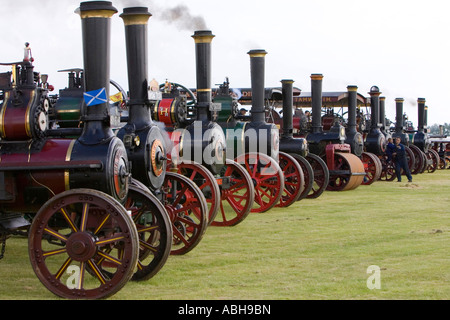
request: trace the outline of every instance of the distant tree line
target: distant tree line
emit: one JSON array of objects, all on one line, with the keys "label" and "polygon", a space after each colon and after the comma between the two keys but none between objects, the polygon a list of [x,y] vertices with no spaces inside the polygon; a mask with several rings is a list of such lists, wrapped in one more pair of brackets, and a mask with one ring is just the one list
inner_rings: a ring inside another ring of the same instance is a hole
[{"label": "distant tree line", "polygon": [[[429,133],[433,135],[439,135],[440,133],[440,125],[436,124],[434,124],[429,127]],[[441,126],[443,126],[443,134],[446,135],[450,135],[450,123],[445,123]]]}]

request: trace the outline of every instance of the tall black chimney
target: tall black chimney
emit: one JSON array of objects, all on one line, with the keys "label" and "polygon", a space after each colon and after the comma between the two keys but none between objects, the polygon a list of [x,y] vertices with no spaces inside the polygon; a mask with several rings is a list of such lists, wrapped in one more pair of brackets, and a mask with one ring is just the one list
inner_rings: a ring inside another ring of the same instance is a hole
[{"label": "tall black chimney", "polygon": [[302,138],[293,138],[293,87],[294,80],[282,80],[282,88],[283,110],[283,131],[281,134],[279,145],[279,150],[286,153],[291,154],[296,154],[305,157],[307,156],[309,150],[308,147],[307,140]]},{"label": "tall black chimney", "polygon": [[357,122],[356,118],[357,104],[357,93],[358,87],[356,86],[349,86],[347,87],[348,95],[348,124],[347,135],[348,137],[348,133],[355,133],[357,130]]},{"label": "tall black chimney", "polygon": [[401,139],[401,143],[407,146],[409,145],[409,135],[404,132],[405,126],[404,128],[403,115],[403,107],[404,99],[402,98],[397,98],[395,99],[396,105],[396,122],[395,133],[391,137],[395,138],[399,137]]},{"label": "tall black chimney", "polygon": [[[82,2],[77,12],[80,16],[82,20],[82,29],[83,49],[85,90],[87,93],[99,90],[105,90],[106,101],[109,97],[110,73],[110,33],[111,35],[110,19],[117,11],[109,1],[92,1],[90,2]],[[91,105],[84,108],[85,112],[80,119],[85,123],[82,134],[79,139],[80,143],[94,145],[105,141],[115,136],[110,127],[110,122],[108,106],[108,101],[95,105]]]},{"label": "tall black chimney", "polygon": [[350,144],[352,153],[359,157],[361,156],[364,150],[364,145],[363,138],[362,134],[357,131],[356,113],[357,109],[357,92],[358,86],[347,86],[348,98],[348,120],[346,132],[346,136],[345,143]]},{"label": "tall black chimney", "polygon": [[428,150],[431,144],[428,134],[426,133],[425,118],[425,106],[426,100],[423,98],[419,98],[418,101],[418,129],[414,136],[413,141],[414,144],[424,152],[428,152]]},{"label": "tall black chimney", "polygon": [[379,124],[380,115],[379,117],[380,111],[380,96],[381,92],[380,92],[378,87],[377,86],[373,86],[370,90],[369,94],[371,98],[371,129],[379,129],[380,127],[380,122]]},{"label": "tall black chimney", "polygon": [[423,132],[425,128],[425,120],[424,122],[425,116],[425,107],[426,99],[422,98],[419,98],[418,101],[418,130],[419,132]]},{"label": "tall black chimney", "polygon": [[282,80],[282,88],[283,110],[283,127],[282,138],[293,138],[293,86],[294,80]]},{"label": "tall black chimney", "polygon": [[151,16],[146,7],[133,7],[129,8],[125,8],[123,12],[120,16],[124,21],[125,29],[126,48],[127,56],[128,79],[129,89],[129,99],[128,103],[129,107],[129,124],[134,124],[137,130],[141,129],[152,123],[148,103],[148,54],[147,27],[148,21]]},{"label": "tall black chimney", "polygon": [[402,98],[397,98],[395,99],[396,105],[396,133],[403,133],[404,128],[403,119],[403,107],[404,99]]},{"label": "tall black chimney", "polygon": [[381,125],[380,129],[381,129],[382,132],[385,132],[386,128],[385,109],[385,104],[386,98],[384,97],[380,97],[379,100],[379,117],[380,115],[379,121]]},{"label": "tall black chimney", "polygon": [[210,108],[212,100],[211,77],[211,44],[214,36],[211,31],[207,30],[196,31],[192,37],[194,38],[196,46],[197,90],[197,120],[202,121],[211,121],[211,113]]},{"label": "tall black chimney", "polygon": [[251,114],[253,123],[265,122],[265,107],[264,103],[265,93],[265,57],[268,53],[264,50],[252,50],[248,52],[251,59],[251,73],[252,95],[252,101]]},{"label": "tall black chimney", "polygon": [[322,98],[322,86],[323,74],[311,74],[311,87],[312,109],[312,133],[318,133],[323,132],[323,128],[321,120]]},{"label": "tall black chimney", "polygon": [[379,118],[380,120],[379,105],[379,100],[381,92],[377,86],[372,86],[369,93],[371,97],[371,127],[370,131],[366,137],[365,147],[366,145],[366,151],[372,153],[376,155],[380,155],[384,154],[386,147],[386,139],[385,135],[381,132],[380,127]]}]

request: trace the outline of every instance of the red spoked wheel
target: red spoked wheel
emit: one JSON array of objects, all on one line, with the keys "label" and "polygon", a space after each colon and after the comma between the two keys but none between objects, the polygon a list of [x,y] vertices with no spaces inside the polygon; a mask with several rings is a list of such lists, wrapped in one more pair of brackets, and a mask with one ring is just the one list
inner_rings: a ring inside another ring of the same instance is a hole
[{"label": "red spoked wheel", "polygon": [[440,160],[439,155],[436,150],[431,149],[430,148],[426,154],[427,160],[428,166],[427,164],[427,169],[428,173],[434,173],[437,169],[439,165]]},{"label": "red spoked wheel", "polygon": [[[85,189],[75,189],[58,194],[45,203],[36,215],[31,227],[29,235],[29,255],[34,271],[41,282],[54,294],[67,299],[100,299],[108,297],[116,293],[127,283],[134,273],[137,264],[139,251],[138,234],[135,225],[125,209],[120,203],[110,196],[97,190]],[[103,265],[104,261],[108,261],[108,268]]]},{"label": "red spoked wheel", "polygon": [[384,155],[379,158],[381,162],[382,166],[382,170],[381,175],[379,180],[382,181],[392,181],[396,178],[395,167],[394,162],[393,164],[392,160],[388,161],[388,159],[386,155]]},{"label": "red spoked wheel", "polygon": [[[206,199],[207,204],[208,208],[208,225],[210,225],[215,218],[217,214],[220,207],[220,197],[221,195],[219,186],[213,174],[202,165],[198,163],[186,161],[184,161],[176,165],[176,172],[182,175],[187,177],[197,185],[202,192]],[[174,166],[172,163],[171,165],[172,169]]]},{"label": "red spoked wheel", "polygon": [[363,180],[362,185],[370,185],[376,181],[380,179],[382,172],[382,167],[381,162],[377,156],[375,154],[367,152],[363,152],[361,156],[361,160],[363,163],[366,174]]},{"label": "red spoked wheel", "polygon": [[364,166],[362,162],[359,158],[352,154],[348,153],[342,153],[336,152],[334,155],[334,162],[335,168],[331,171],[330,169],[330,180],[328,185],[327,190],[332,191],[345,191],[352,190],[360,186],[364,178],[365,174]]},{"label": "red spoked wheel", "polygon": [[300,165],[296,159],[290,155],[283,152],[279,152],[279,164],[285,178],[284,183],[284,187],[280,202],[275,206],[280,207],[287,207],[297,201],[305,187],[305,181],[303,171]]},{"label": "red spoked wheel", "polygon": [[125,204],[125,208],[129,211],[136,226],[139,238],[139,257],[137,265],[137,270],[133,276],[132,280],[138,281],[143,280],[147,280],[156,275],[166,262],[170,254],[173,235],[171,223],[167,212],[162,204],[148,189],[138,186],[132,181]]},{"label": "red spoked wheel", "polygon": [[210,226],[234,226],[240,223],[247,217],[251,210],[254,202],[255,192],[254,186],[251,178],[248,172],[239,164],[233,160],[227,159],[226,164],[222,170],[221,175],[220,184],[219,184],[221,191],[220,212]]},{"label": "red spoked wheel", "polygon": [[261,213],[269,210],[279,203],[284,187],[284,175],[278,163],[272,158],[264,154],[258,153],[248,153],[237,157],[236,162],[243,165],[245,169],[249,173],[254,185],[255,195],[254,205],[251,212],[257,212]]},{"label": "red spoked wheel", "polygon": [[304,182],[304,187],[297,201],[299,201],[306,198],[311,191],[313,187],[314,181],[314,172],[312,167],[310,163],[302,156],[295,154],[291,154],[297,161],[299,164],[303,172],[305,183]]},{"label": "red spoked wheel", "polygon": [[179,255],[186,254],[198,245],[203,236],[207,226],[207,217],[208,211],[205,197],[201,191],[194,182],[179,174],[170,172],[166,172],[166,176],[163,186],[163,203],[167,211],[172,224],[173,238],[171,255]]},{"label": "red spoked wheel", "polygon": [[324,161],[318,156],[310,153],[306,158],[312,167],[314,174],[314,181],[313,186],[310,192],[307,197],[309,199],[318,198],[326,189],[329,183],[330,176],[328,167]]}]

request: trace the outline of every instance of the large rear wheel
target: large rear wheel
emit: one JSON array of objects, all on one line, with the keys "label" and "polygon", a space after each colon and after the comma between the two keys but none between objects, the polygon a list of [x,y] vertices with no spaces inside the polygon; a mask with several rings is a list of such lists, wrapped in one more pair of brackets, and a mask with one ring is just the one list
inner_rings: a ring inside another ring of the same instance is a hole
[{"label": "large rear wheel", "polygon": [[138,235],[135,225],[125,209],[120,203],[110,196],[97,190],[83,189],[75,189],[56,195],[43,205],[35,217],[30,230],[29,239],[29,254],[32,266],[37,276],[44,286],[56,295],[68,299],[100,299],[108,297],[116,293],[127,283],[134,273],[137,264],[139,248],[138,241]]}]

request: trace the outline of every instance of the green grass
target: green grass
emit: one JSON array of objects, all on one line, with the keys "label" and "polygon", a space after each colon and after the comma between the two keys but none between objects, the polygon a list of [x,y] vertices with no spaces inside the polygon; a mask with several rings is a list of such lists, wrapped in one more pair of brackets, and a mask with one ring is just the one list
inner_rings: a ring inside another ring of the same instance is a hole
[{"label": "green grass", "polygon": [[[135,299],[162,300],[202,299],[222,300],[235,299],[293,300],[314,299],[319,300],[342,299],[401,299],[416,300],[421,299],[446,300],[450,298],[450,170],[443,170],[414,176],[414,183],[378,182],[370,186],[362,186],[349,192],[326,192],[317,199],[300,201],[288,208],[276,208],[264,214],[252,214],[238,226],[227,228],[209,228],[200,244],[186,256],[171,256],[165,266],[152,280],[138,283],[130,282],[111,299]],[[16,237],[8,240],[5,258],[0,261],[0,299],[58,299],[45,289],[36,278],[29,262],[26,239]],[[369,290],[366,284],[368,277],[367,268],[372,265],[381,267],[381,289]]]}]

